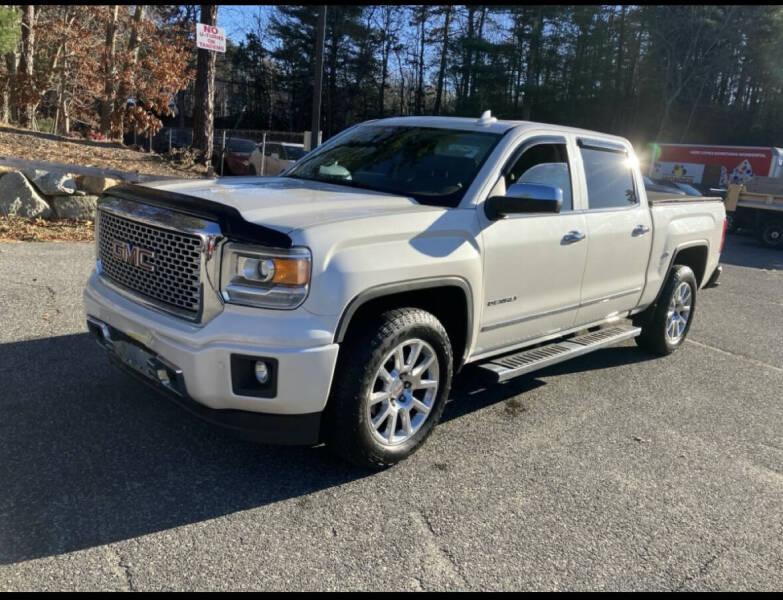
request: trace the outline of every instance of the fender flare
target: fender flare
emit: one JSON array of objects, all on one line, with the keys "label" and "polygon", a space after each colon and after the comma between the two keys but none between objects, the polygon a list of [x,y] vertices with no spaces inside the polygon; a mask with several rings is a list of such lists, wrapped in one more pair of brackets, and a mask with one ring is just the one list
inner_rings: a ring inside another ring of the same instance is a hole
[{"label": "fender flare", "polygon": [[407,280],[373,286],[359,293],[347,304],[338,321],[334,337],[334,343],[342,343],[353,317],[360,308],[368,302],[376,299],[400,293],[443,287],[457,287],[461,289],[465,296],[467,312],[466,316],[465,345],[461,362],[465,360],[472,341],[473,317],[473,294],[469,283],[461,276],[438,276]]}]

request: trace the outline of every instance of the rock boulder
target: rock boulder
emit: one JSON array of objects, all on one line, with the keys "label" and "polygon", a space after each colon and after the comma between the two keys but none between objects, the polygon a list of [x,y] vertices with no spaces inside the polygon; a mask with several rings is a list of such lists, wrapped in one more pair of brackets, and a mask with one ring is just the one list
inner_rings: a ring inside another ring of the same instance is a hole
[{"label": "rock boulder", "polygon": [[94,220],[98,199],[98,195],[75,195],[73,196],[56,196],[50,199],[50,202],[57,218],[67,219]]},{"label": "rock boulder", "polygon": [[77,186],[89,194],[98,195],[107,189],[119,183],[116,179],[84,175],[77,178]]},{"label": "rock boulder", "polygon": [[77,188],[76,183],[71,175],[67,174],[61,174],[38,169],[28,169],[21,171],[34,185],[41,193],[48,196],[65,195],[73,194]]},{"label": "rock boulder", "polygon": [[38,193],[24,175],[17,171],[4,174],[0,179],[0,215],[7,216],[18,216],[30,218],[38,217],[49,218],[52,214],[51,209],[47,203]]}]

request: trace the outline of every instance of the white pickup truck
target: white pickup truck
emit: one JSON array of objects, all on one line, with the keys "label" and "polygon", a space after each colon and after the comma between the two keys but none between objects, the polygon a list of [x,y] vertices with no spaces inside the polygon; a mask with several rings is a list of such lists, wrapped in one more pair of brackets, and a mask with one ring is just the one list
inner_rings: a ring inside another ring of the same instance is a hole
[{"label": "white pickup truck", "polygon": [[726,216],[721,199],[683,196],[648,198],[632,147],[626,139],[590,131],[530,122],[497,120],[486,113],[479,119],[427,117],[393,118],[362,123],[339,134],[274,178],[248,177],[117,186],[104,192],[97,218],[97,265],[83,292],[88,327],[118,365],[160,389],[197,415],[258,439],[276,443],[327,444],[342,457],[364,466],[385,467],[406,457],[425,441],[442,414],[454,372],[471,362],[497,380],[511,378],[632,337],[648,351],[667,355],[682,345],[692,323],[698,290],[717,281]]}]

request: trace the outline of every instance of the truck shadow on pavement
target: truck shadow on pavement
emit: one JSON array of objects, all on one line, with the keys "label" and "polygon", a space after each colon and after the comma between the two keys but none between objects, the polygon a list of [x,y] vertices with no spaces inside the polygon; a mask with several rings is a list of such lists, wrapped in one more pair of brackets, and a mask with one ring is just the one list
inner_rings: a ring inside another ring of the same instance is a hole
[{"label": "truck shadow on pavement", "polygon": [[[86,333],[0,345],[0,536],[0,565],[59,554],[136,537],[296,497],[372,475],[333,459],[323,446],[312,448],[263,446],[244,441],[221,429],[202,422],[109,364],[103,352]],[[529,375],[502,385],[484,385],[473,377],[475,370],[468,369],[457,378],[452,396],[460,400],[447,405],[443,419],[452,420],[545,384]],[[560,365],[561,372],[614,366],[645,359],[636,349],[618,347]]]}]

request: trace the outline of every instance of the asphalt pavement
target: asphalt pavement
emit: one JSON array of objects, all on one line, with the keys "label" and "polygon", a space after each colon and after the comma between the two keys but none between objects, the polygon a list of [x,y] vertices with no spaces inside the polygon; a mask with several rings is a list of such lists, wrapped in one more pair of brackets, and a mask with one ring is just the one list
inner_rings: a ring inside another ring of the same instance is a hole
[{"label": "asphalt pavement", "polygon": [[80,292],[94,261],[94,245],[57,243],[0,244],[0,590],[781,590],[783,579],[783,252],[759,248],[750,237],[727,237],[721,286],[698,293],[694,323],[687,343],[674,355],[658,359],[627,342],[500,385],[485,387],[469,368],[459,376],[441,423],[424,447],[410,459],[379,474],[352,468],[331,457],[323,448],[262,447],[197,420],[110,365],[100,349],[87,335]]}]

